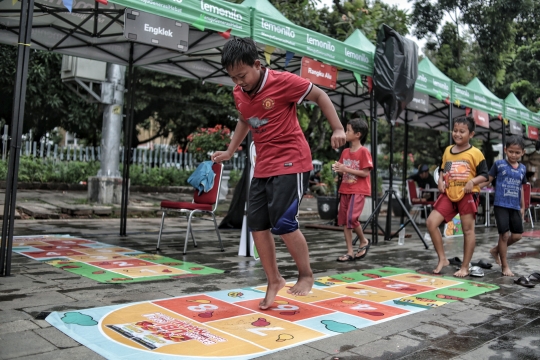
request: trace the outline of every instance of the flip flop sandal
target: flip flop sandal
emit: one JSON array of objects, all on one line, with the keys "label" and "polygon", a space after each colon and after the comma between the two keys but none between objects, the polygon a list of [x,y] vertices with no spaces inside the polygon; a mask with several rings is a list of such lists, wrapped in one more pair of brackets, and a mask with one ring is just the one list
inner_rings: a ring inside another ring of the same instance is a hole
[{"label": "flip flop sandal", "polygon": [[487,262],[483,260],[481,260],[477,262],[471,262],[471,265],[476,266],[478,266],[485,269],[491,269],[493,265],[492,264]]},{"label": "flip flop sandal", "polygon": [[473,266],[469,268],[469,275],[472,276],[479,277],[483,277],[484,275],[484,273],[482,269],[478,266]]},{"label": "flip flop sandal", "polygon": [[514,278],[514,283],[528,288],[532,288],[535,287],[535,284],[532,284],[529,280],[529,279],[523,276],[519,277],[521,278],[515,279]]},{"label": "flip flop sandal", "polygon": [[[345,262],[354,261],[356,260],[355,257],[352,256],[348,254],[344,254],[346,255],[341,256],[336,260],[339,262]],[[341,259],[344,257],[346,257],[346,259]]]},{"label": "flip flop sandal", "polygon": [[372,240],[368,239],[368,244],[365,246],[358,248],[355,255],[360,252],[364,250],[365,250],[365,253],[363,255],[359,256],[355,256],[355,259],[358,260],[362,260],[367,254],[371,245],[371,241]]},{"label": "flip flop sandal", "polygon": [[533,273],[528,276],[528,280],[531,281],[531,280],[533,281],[540,282],[540,273],[535,273],[537,272]]},{"label": "flip flop sandal", "polygon": [[449,263],[452,265],[456,265],[461,266],[462,262],[459,257],[456,257],[449,259]]}]

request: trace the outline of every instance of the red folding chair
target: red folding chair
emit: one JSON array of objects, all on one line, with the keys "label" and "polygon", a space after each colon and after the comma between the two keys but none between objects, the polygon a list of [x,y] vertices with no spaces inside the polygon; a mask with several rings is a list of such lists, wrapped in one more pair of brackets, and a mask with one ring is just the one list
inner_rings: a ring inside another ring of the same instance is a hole
[{"label": "red folding chair", "polygon": [[165,200],[161,202],[161,209],[163,212],[156,250],[161,250],[159,249],[165,217],[167,212],[171,211],[178,212],[185,216],[188,222],[186,232],[184,248],[183,254],[186,255],[189,236],[190,232],[194,246],[197,247],[197,243],[193,234],[191,222],[192,218],[195,213],[200,213],[204,215],[211,215],[211,219],[200,217],[204,220],[212,220],[214,224],[222,253],[224,250],[216,220],[215,213],[218,203],[222,176],[223,164],[213,163],[212,168],[215,174],[214,185],[210,191],[199,195],[199,190],[195,189],[192,202],[181,202]]},{"label": "red folding chair", "polygon": [[[426,221],[428,216],[428,207],[431,207],[436,201],[429,201],[418,196],[418,193],[415,181],[410,179],[407,180],[408,200],[412,207],[411,210],[421,211],[423,210],[425,215]],[[418,215],[419,212],[417,212],[414,218]]]}]

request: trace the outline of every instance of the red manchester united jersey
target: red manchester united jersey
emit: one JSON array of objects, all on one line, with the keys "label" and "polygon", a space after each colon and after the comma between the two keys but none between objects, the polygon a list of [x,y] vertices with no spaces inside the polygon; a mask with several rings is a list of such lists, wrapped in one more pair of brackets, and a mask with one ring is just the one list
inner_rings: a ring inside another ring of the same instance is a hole
[{"label": "red manchester united jersey", "polygon": [[296,112],[296,105],[301,103],[313,88],[311,82],[296,75],[288,72],[281,72],[265,69],[264,77],[259,90],[252,99],[239,85],[235,87],[233,93],[237,108],[249,126],[255,143],[257,156],[254,174],[255,178],[263,178],[280,175],[305,172],[313,169],[310,149],[299,124]]}]

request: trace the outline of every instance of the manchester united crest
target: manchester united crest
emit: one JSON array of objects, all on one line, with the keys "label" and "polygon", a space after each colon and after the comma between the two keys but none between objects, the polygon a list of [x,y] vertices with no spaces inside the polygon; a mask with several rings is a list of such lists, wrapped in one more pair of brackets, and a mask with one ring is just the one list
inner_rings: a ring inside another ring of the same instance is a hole
[{"label": "manchester united crest", "polygon": [[275,103],[273,99],[269,98],[267,98],[263,100],[262,104],[264,108],[264,109],[268,110],[273,108]]}]

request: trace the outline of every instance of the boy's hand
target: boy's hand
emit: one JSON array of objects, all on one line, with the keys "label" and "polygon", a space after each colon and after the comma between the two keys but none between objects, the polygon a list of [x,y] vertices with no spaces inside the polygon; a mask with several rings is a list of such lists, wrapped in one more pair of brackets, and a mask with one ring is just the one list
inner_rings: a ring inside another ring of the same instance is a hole
[{"label": "boy's hand", "polygon": [[211,158],[213,162],[218,163],[229,160],[232,156],[228,151],[217,151],[213,153]]},{"label": "boy's hand", "polygon": [[345,165],[340,163],[336,161],[333,165],[332,163],[332,170],[335,172],[339,173],[343,173],[345,171],[343,171],[346,167]]},{"label": "boy's hand", "polygon": [[474,183],[472,180],[469,180],[466,184],[464,188],[464,193],[466,194],[471,193],[473,189],[475,184]]},{"label": "boy's hand", "polygon": [[521,208],[521,211],[520,209],[522,219],[526,218],[525,217],[525,208]]},{"label": "boy's hand", "polygon": [[331,139],[331,144],[333,149],[336,149],[346,144],[346,136],[344,131],[342,127],[341,129],[338,129],[334,130]]}]

